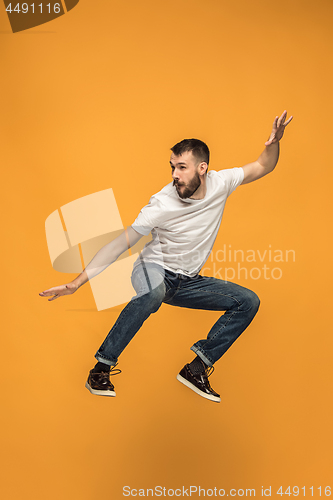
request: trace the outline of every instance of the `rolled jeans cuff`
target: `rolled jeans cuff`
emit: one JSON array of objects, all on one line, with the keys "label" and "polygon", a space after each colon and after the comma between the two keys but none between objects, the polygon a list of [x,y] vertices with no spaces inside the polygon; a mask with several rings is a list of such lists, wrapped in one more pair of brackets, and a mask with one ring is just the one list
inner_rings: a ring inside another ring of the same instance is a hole
[{"label": "rolled jeans cuff", "polygon": [[208,358],[206,356],[201,349],[194,345],[190,348],[190,349],[202,359],[206,365],[211,366],[213,366],[213,362]]},{"label": "rolled jeans cuff", "polygon": [[97,353],[96,352],[95,357],[99,362],[106,364],[110,366],[115,366],[117,363],[117,361],[113,361],[105,358],[101,356]]}]

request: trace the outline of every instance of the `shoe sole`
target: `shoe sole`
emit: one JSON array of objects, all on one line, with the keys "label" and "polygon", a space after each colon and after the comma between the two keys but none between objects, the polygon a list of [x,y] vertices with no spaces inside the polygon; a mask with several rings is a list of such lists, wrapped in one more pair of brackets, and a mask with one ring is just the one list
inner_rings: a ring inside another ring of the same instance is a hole
[{"label": "shoe sole", "polygon": [[179,374],[176,376],[177,380],[192,390],[197,394],[205,398],[214,402],[221,402],[221,398],[220,397],[216,397],[212,395],[206,394],[201,391],[191,383]]},{"label": "shoe sole", "polygon": [[85,386],[92,394],[97,395],[104,396],[115,397],[116,395],[117,394],[113,391],[108,391],[96,390],[91,387],[87,381],[85,385]]}]

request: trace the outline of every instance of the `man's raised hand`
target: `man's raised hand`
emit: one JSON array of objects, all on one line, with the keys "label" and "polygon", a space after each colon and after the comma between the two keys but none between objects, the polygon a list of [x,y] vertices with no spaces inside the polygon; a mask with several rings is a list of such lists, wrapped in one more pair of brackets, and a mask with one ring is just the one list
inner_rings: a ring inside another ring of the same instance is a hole
[{"label": "man's raised hand", "polygon": [[55,287],[53,287],[47,290],[40,293],[39,294],[40,296],[44,297],[53,296],[47,301],[51,301],[56,299],[60,297],[60,296],[72,294],[78,289],[77,285],[73,283],[68,283],[68,284]]},{"label": "man's raised hand", "polygon": [[280,119],[277,115],[274,121],[272,131],[268,141],[265,142],[265,146],[268,146],[277,142],[282,138],[285,128],[290,122],[292,120],[293,116],[292,116],[285,122],[286,117],[287,115],[287,111],[285,110],[280,117]]}]

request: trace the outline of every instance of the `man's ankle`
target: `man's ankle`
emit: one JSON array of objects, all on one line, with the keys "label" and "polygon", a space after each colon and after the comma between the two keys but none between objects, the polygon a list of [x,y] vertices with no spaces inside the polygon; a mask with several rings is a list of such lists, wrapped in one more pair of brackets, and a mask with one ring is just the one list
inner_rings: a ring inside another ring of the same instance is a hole
[{"label": "man's ankle", "polygon": [[203,372],[207,369],[208,365],[197,355],[191,363],[189,363],[189,367],[192,374],[195,375]]},{"label": "man's ankle", "polygon": [[106,372],[110,372],[111,366],[105,363],[99,362],[98,361],[93,369],[93,372],[96,373]]}]

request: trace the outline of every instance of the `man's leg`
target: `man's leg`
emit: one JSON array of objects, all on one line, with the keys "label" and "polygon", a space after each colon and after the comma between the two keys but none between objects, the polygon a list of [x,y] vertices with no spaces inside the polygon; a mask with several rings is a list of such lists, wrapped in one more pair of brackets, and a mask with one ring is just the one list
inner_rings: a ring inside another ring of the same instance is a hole
[{"label": "man's leg", "polygon": [[[141,327],[144,322],[150,315],[158,310],[162,303],[165,296],[166,290],[163,268],[159,266],[151,266],[142,264],[135,268],[132,274],[132,283],[137,295],[133,297],[120,314],[116,322],[95,355],[98,362],[90,373],[86,386],[93,394],[100,395],[115,396],[114,388],[109,379],[110,371],[110,367],[114,367],[118,361],[118,357]],[[111,376],[120,371],[111,369]]]},{"label": "man's leg", "polygon": [[226,311],[213,326],[205,339],[198,340],[191,348],[198,356],[191,364],[185,366],[177,378],[201,395],[215,401],[220,401],[219,395],[210,388],[207,376],[209,372],[208,367],[212,367],[215,362],[225,353],[251,322],[258,310],[260,302],[256,294],[250,290],[239,285],[214,278],[198,276],[194,278],[186,278],[182,280],[181,285],[171,299],[165,302],[169,304],[183,307],[208,310]]}]

